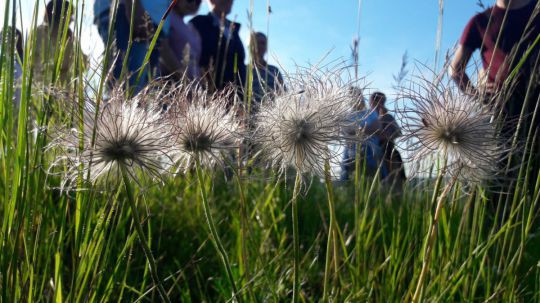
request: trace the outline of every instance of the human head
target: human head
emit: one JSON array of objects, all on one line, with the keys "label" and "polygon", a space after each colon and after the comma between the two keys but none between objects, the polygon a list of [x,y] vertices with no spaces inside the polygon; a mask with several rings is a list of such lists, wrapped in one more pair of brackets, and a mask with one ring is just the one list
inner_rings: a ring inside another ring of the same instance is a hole
[{"label": "human head", "polygon": [[262,59],[263,59],[267,51],[267,38],[265,34],[261,32],[254,32],[256,33],[252,33],[250,41],[250,49],[251,55],[255,60]]},{"label": "human head", "polygon": [[72,21],[73,9],[69,1],[59,0],[52,0],[47,3],[46,8],[45,17],[44,19],[46,23],[52,26],[57,27],[61,25],[67,17],[69,11],[71,11],[70,22]]},{"label": "human head", "polygon": [[374,109],[384,108],[385,107],[386,97],[384,93],[377,91],[370,96],[370,98],[369,103],[371,108]]},{"label": "human head", "polygon": [[196,14],[200,7],[202,0],[178,0],[174,9],[180,16],[192,15]]},{"label": "human head", "polygon": [[208,0],[208,3],[210,7],[210,11],[215,14],[220,16],[222,15],[226,16],[231,12],[233,3],[233,0]]}]

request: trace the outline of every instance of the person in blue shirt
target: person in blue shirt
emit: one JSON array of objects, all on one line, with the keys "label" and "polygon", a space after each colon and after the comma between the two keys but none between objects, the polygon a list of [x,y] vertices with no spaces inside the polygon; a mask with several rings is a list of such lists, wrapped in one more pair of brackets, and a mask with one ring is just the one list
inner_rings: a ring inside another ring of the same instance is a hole
[{"label": "person in blue shirt", "polygon": [[[374,174],[380,167],[380,179],[385,178],[387,173],[386,167],[382,161],[383,153],[380,143],[380,138],[376,135],[380,132],[381,128],[377,111],[366,108],[366,104],[361,90],[356,87],[351,87],[351,94],[355,100],[357,99],[354,111],[351,117],[351,125],[349,129],[345,130],[346,134],[352,137],[350,141],[346,143],[341,164],[341,181],[347,181],[350,175],[355,169],[355,162],[357,153],[356,148],[360,147],[359,159],[365,164],[367,173]],[[362,139],[362,142],[356,142],[355,138]],[[364,168],[360,163],[360,169]]]},{"label": "person in blue shirt", "polygon": [[172,0],[132,0],[136,2],[140,2],[150,20],[153,29],[152,33],[156,32],[158,27],[161,22],[163,23],[157,44],[157,56],[159,59],[159,76],[165,77],[172,76],[175,78],[181,78],[185,71],[185,67],[171,43],[170,35],[174,32],[171,26],[171,21],[170,14],[172,10],[168,12],[168,8],[172,4]]},{"label": "person in blue shirt", "polygon": [[107,43],[108,37],[109,18],[110,12],[111,0],[94,0],[93,11],[94,16],[93,21],[96,26],[97,26],[98,32],[100,36],[104,43]]},{"label": "person in blue shirt", "polygon": [[[114,47],[114,52],[112,58],[112,84],[123,81],[125,76],[129,77],[129,85],[134,88],[134,92],[138,92],[154,78],[181,70],[181,64],[172,50],[167,39],[170,32],[169,18],[165,18],[157,43],[140,78],[139,73],[143,66],[146,55],[150,48],[151,41],[170,4],[170,0],[118,0],[117,12],[112,31],[113,36],[109,40],[109,25],[111,21],[111,11],[117,2],[113,0],[94,0],[94,22],[105,45],[108,43]],[[132,44],[129,44],[131,21],[133,23]],[[126,54],[128,56],[126,67],[123,66]],[[159,66],[167,66],[168,70],[162,70]]]}]

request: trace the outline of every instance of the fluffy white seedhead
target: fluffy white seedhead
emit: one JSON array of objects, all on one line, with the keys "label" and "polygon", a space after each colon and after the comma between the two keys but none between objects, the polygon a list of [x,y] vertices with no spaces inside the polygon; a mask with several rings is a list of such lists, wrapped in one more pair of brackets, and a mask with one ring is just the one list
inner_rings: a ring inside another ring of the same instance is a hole
[{"label": "fluffy white seedhead", "polygon": [[348,85],[341,85],[338,79],[333,77],[323,78],[307,74],[303,74],[295,78],[289,79],[288,91],[281,91],[271,100],[264,100],[255,118],[256,126],[254,141],[260,148],[263,156],[278,172],[283,173],[289,168],[293,168],[301,173],[308,173],[323,176],[325,162],[339,160],[341,155],[333,153],[330,148],[330,144],[338,144],[342,143],[344,129],[348,128],[352,111],[351,96]]},{"label": "fluffy white seedhead", "polygon": [[113,91],[109,100],[103,103],[97,112],[94,106],[87,105],[84,111],[84,116],[80,124],[70,129],[62,129],[56,132],[57,138],[52,141],[48,148],[61,151],[52,167],[65,166],[67,167],[63,184],[64,188],[72,188],[78,185],[76,181],[80,176],[84,180],[91,183],[118,177],[120,173],[120,166],[123,165],[135,180],[139,172],[155,177],[159,177],[162,171],[162,163],[164,159],[169,158],[171,136],[168,126],[162,122],[159,106],[155,110],[152,105],[144,109],[140,104],[139,99],[147,97],[142,93],[131,100],[125,100],[122,91],[118,89]]},{"label": "fluffy white seedhead", "polygon": [[494,114],[491,109],[481,103],[476,97],[460,93],[451,85],[434,84],[428,81],[423,81],[421,85],[415,89],[407,90],[403,97],[405,106],[401,111],[401,121],[404,127],[404,138],[409,161],[415,163],[429,159],[440,161],[439,167],[451,175],[456,175],[460,180],[475,183],[481,182],[494,177],[500,170],[500,164],[506,152],[497,127],[493,120]]},{"label": "fluffy white seedhead", "polygon": [[212,94],[193,85],[188,93],[180,92],[170,109],[169,120],[172,126],[173,139],[174,143],[173,161],[178,171],[186,171],[193,167],[197,159],[204,168],[222,168],[232,163],[234,153],[238,150],[242,136],[242,127],[235,115],[237,110],[228,106],[233,95],[233,91]]}]

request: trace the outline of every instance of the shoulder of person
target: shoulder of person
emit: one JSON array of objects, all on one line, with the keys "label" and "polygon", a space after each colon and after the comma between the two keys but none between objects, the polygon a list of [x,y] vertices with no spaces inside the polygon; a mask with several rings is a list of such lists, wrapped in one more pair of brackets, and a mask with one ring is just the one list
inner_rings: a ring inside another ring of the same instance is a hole
[{"label": "shoulder of person", "polygon": [[393,115],[389,113],[386,113],[382,115],[381,114],[380,119],[386,122],[390,122],[395,121],[395,119]]},{"label": "shoulder of person", "polygon": [[240,31],[241,25],[241,24],[237,22],[233,22],[231,21],[232,26],[235,32],[238,33]]},{"label": "shoulder of person", "polygon": [[195,25],[192,23],[190,22],[186,24],[187,29],[189,30],[194,37],[196,39],[200,41],[201,40],[201,36]]},{"label": "shoulder of person", "polygon": [[[46,43],[50,40],[49,35],[49,26],[45,24],[42,24],[33,29],[30,32],[30,36],[28,37],[35,37],[36,41],[36,44],[40,45],[41,44]],[[28,38],[31,39],[33,38]]]},{"label": "shoulder of person", "polygon": [[471,17],[469,19],[467,23],[467,27],[471,26],[473,24],[478,25],[482,25],[483,23],[486,27],[491,15],[493,10],[493,6],[489,6],[485,10],[478,12]]},{"label": "shoulder of person", "polygon": [[375,111],[369,110],[363,110],[356,113],[356,119],[358,119],[362,122],[360,123],[372,124],[377,121],[378,121],[378,115]]},{"label": "shoulder of person", "polygon": [[213,22],[213,17],[209,14],[205,15],[198,15],[192,18],[189,22],[190,23],[194,25],[196,27],[204,25],[212,24]]},{"label": "shoulder of person", "polygon": [[280,72],[279,68],[276,66],[268,64],[267,66],[269,71],[270,71],[275,74],[279,74]]},{"label": "shoulder of person", "polygon": [[36,33],[48,32],[49,30],[49,26],[45,23],[39,25],[33,30],[30,31]]},{"label": "shoulder of person", "polygon": [[489,6],[483,11],[477,13],[470,19],[472,20],[483,23],[489,22],[489,20],[491,16],[494,11],[494,6]]}]

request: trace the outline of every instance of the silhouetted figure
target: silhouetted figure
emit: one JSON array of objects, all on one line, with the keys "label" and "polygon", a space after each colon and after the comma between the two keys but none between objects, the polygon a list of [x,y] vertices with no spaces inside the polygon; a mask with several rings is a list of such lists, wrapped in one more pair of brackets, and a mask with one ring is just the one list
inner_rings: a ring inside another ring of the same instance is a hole
[{"label": "silhouetted figure", "polygon": [[182,63],[182,70],[177,71],[178,76],[183,77],[185,76],[188,80],[197,79],[201,76],[201,73],[199,64],[202,48],[201,38],[198,32],[191,23],[187,24],[184,21],[184,16],[196,14],[199,9],[202,0],[178,0],[170,15],[171,33],[169,39],[169,43],[177,58]]},{"label": "silhouetted figure", "polygon": [[200,15],[193,18],[190,22],[198,31],[202,39],[202,51],[200,61],[200,65],[208,77],[209,87],[219,90],[230,84],[241,86],[245,83],[246,68],[245,63],[245,52],[244,47],[239,35],[240,23],[232,22],[226,18],[232,9],[233,0],[208,0],[210,7],[210,13],[206,15]]},{"label": "silhouetted figure", "polygon": [[256,103],[260,102],[263,96],[268,93],[272,93],[279,89],[283,89],[284,81],[278,67],[268,64],[264,57],[267,52],[268,43],[266,35],[261,32],[256,32],[251,35],[250,46],[250,54],[253,61],[252,75],[253,79],[252,84],[252,91],[253,101]]},{"label": "silhouetted figure", "polygon": [[380,140],[380,145],[383,151],[383,161],[388,172],[387,179],[391,184],[400,185],[406,180],[405,169],[404,171],[403,161],[399,152],[395,146],[395,141],[401,134],[399,126],[394,118],[385,106],[386,100],[386,95],[380,92],[375,92],[370,97],[369,103],[372,110],[377,112],[380,125],[381,128],[377,135]]},{"label": "silhouetted figure", "polygon": [[[540,18],[538,1],[532,0],[496,0],[495,5],[472,17],[463,31],[460,42],[450,66],[449,71],[451,76],[463,92],[477,95],[500,113],[503,137],[510,141],[515,133],[519,142],[523,143],[529,138],[530,144],[540,133],[540,113],[535,111],[539,101],[540,90],[539,79],[539,56],[540,44],[532,48],[534,42],[540,34]],[[485,77],[485,84],[475,87],[471,82],[466,72],[467,65],[476,49],[480,51]],[[530,164],[532,175],[529,180],[530,187],[534,187],[540,168],[540,143],[538,139],[531,150],[532,160]],[[517,174],[514,168],[523,165],[519,156],[513,155],[513,163],[507,165],[515,171],[505,170],[505,179],[516,180]],[[508,193],[512,191],[512,185],[507,184],[498,190]],[[516,126],[521,118],[521,125],[519,132]],[[515,71],[514,77],[509,77]],[[529,137],[529,133],[534,135]]]},{"label": "silhouetted figure", "polygon": [[[6,47],[3,51],[8,59],[6,62],[13,61],[13,82],[14,86],[13,95],[13,104],[15,109],[19,108],[20,100],[20,96],[22,72],[22,66],[24,58],[23,45],[23,38],[22,34],[18,29],[14,27],[8,26],[4,31],[0,32],[0,43]],[[13,50],[11,47],[13,41]],[[4,69],[8,66],[4,65]]]},{"label": "silhouetted figure", "polygon": [[[533,0],[497,0],[495,5],[472,17],[463,31],[459,44],[449,70],[452,77],[463,92],[475,94],[486,93],[489,100],[495,92],[500,95],[494,102],[500,109],[506,120],[511,121],[518,119],[525,102],[528,85],[532,80],[533,86],[529,94],[525,112],[530,117],[533,112],[537,102],[538,90],[537,80],[538,68],[538,56],[539,44],[535,48],[513,79],[508,78],[540,33],[540,16],[535,8],[538,2]],[[475,87],[471,82],[466,72],[466,67],[472,55],[476,50],[480,50],[484,72],[486,76],[483,87]],[[506,133],[514,130],[515,123],[505,123]],[[540,122],[538,117],[534,122],[528,118],[528,124],[539,128]]]},{"label": "silhouetted figure", "polygon": [[[353,115],[351,117],[351,127],[345,130],[345,135],[351,138],[345,145],[341,167],[341,181],[345,181],[349,179],[351,173],[355,171],[356,164],[356,160],[360,160],[359,165],[360,171],[363,171],[365,164],[365,170],[368,174],[373,175],[380,169],[379,176],[384,179],[388,173],[383,161],[383,152],[378,134],[381,130],[381,126],[377,112],[366,108],[365,100],[360,89],[352,86],[351,93],[353,100],[357,100],[355,106]],[[363,142],[358,143],[359,139]],[[357,148],[361,149],[357,152]]]},{"label": "silhouetted figure", "polygon": [[[112,30],[112,38],[108,36],[109,25],[112,20],[111,5],[115,2],[104,0],[95,0],[94,5],[94,22],[97,26],[101,37],[106,46],[109,39],[112,47],[112,65],[111,84],[121,83],[129,78],[128,84],[132,87],[134,92],[138,92],[151,81],[158,77],[182,70],[181,65],[169,44],[169,38],[171,30],[169,18],[165,18],[155,46],[150,56],[149,61],[143,68],[145,58],[150,49],[150,44],[165,13],[170,3],[168,0],[120,0]],[[167,70],[161,71],[160,66],[167,66]],[[133,23],[133,31],[129,32],[131,23]],[[132,39],[130,44],[130,34]]]},{"label": "silhouetted figure", "polygon": [[[80,47],[79,42],[74,36],[72,31],[68,27],[64,43],[64,28],[70,24],[73,20],[74,9],[69,1],[57,0],[47,2],[43,23],[30,33],[29,41],[35,40],[34,48],[32,53],[33,73],[34,80],[39,82],[60,80],[64,84],[73,78],[72,67],[75,63],[75,54]],[[57,68],[56,69],[57,60],[59,65],[59,74],[56,74]],[[83,60],[86,60],[83,54]]]}]

